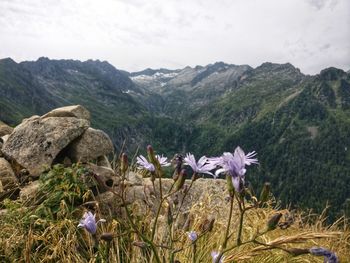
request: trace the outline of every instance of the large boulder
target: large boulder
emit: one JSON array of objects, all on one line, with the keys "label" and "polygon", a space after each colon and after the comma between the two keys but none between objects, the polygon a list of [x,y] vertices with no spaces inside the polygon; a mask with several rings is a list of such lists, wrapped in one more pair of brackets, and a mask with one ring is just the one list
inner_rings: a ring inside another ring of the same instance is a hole
[{"label": "large boulder", "polygon": [[0,121],[0,137],[5,136],[3,135],[11,134],[13,132],[13,128],[4,123]]},{"label": "large boulder", "polygon": [[90,114],[88,110],[82,106],[80,105],[72,105],[74,106],[69,106],[58,108],[55,109],[49,112],[42,116],[42,118],[55,117],[73,117],[81,119],[90,120]]},{"label": "large boulder", "polygon": [[33,117],[26,120],[16,127],[2,147],[3,154],[8,158],[14,161],[21,166],[27,169],[32,176],[39,176],[46,168],[50,166],[57,155],[63,149],[71,142],[82,134],[89,126],[89,122],[84,119],[80,119],[73,117],[46,117],[48,118]]},{"label": "large boulder", "polygon": [[11,189],[17,186],[18,185],[18,181],[15,175],[9,162],[5,159],[4,158],[0,158],[0,181],[2,188],[1,190],[4,191]]},{"label": "large boulder", "polygon": [[113,151],[113,144],[110,138],[105,132],[91,128],[88,128],[80,137],[75,140],[69,145],[65,151],[66,156],[74,162],[86,162],[95,160],[99,157],[107,155]]}]

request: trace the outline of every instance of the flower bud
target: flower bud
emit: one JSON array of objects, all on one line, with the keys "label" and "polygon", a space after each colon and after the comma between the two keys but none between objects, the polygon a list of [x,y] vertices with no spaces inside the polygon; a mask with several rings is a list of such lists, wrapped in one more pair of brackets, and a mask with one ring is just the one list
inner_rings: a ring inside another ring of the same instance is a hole
[{"label": "flower bud", "polygon": [[192,231],[188,233],[188,238],[193,242],[195,242],[197,240],[198,236],[196,232],[194,231]]},{"label": "flower bud", "polygon": [[147,148],[148,160],[149,158],[150,162],[154,164],[156,159],[154,151],[152,146],[150,145],[148,145]]},{"label": "flower bud", "polygon": [[273,215],[269,218],[269,219],[267,223],[267,226],[268,230],[274,230],[278,224],[278,223],[282,216],[282,213],[277,213]]},{"label": "flower bud", "polygon": [[109,232],[107,233],[103,233],[101,236],[101,240],[107,241],[108,242],[112,241],[114,237],[113,233]]},{"label": "flower bud", "polygon": [[201,233],[204,233],[212,231],[213,227],[214,227],[215,219],[216,218],[211,218],[209,219],[205,219],[205,221],[200,225]]},{"label": "flower bud", "polygon": [[173,222],[173,218],[171,206],[169,203],[167,210],[167,224],[170,226]]},{"label": "flower bud", "polygon": [[124,152],[121,157],[121,172],[124,173],[127,171],[128,167],[128,157]]},{"label": "flower bud", "polygon": [[179,177],[177,181],[175,182],[174,189],[175,191],[179,191],[183,186],[185,182],[186,176],[186,170],[184,169],[182,169],[179,175]]}]

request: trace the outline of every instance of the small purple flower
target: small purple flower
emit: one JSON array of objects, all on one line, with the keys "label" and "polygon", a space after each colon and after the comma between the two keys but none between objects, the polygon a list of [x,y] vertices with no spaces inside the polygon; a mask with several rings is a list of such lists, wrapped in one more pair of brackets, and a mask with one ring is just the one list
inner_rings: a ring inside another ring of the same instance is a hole
[{"label": "small purple flower", "polygon": [[222,156],[218,157],[210,158],[209,161],[210,165],[222,167],[215,172],[215,177],[224,172],[231,176],[233,185],[236,191],[240,192],[242,190],[244,183],[246,170],[245,165],[258,164],[258,159],[254,158],[256,155],[255,151],[251,152],[246,155],[243,150],[239,147],[237,147],[233,154],[229,152],[224,152]]},{"label": "small purple flower", "polygon": [[196,232],[194,231],[192,231],[188,233],[188,238],[193,242],[197,240],[198,236]]},{"label": "small purple flower", "polygon": [[83,216],[78,225],[78,227],[82,227],[86,229],[89,233],[94,234],[96,233],[97,228],[97,224],[100,222],[105,222],[105,219],[100,219],[97,223],[94,215],[89,211],[90,212],[85,212]]},{"label": "small purple flower", "polygon": [[312,255],[319,256],[324,256],[324,262],[327,263],[339,263],[339,261],[335,253],[331,251],[321,247],[314,247],[309,250]]},{"label": "small purple flower", "polygon": [[163,156],[157,155],[156,156],[156,157],[162,167],[167,167],[171,165],[171,163],[167,161],[167,157],[165,157],[162,155]]},{"label": "small purple flower", "polygon": [[154,172],[155,170],[155,168],[153,164],[149,162],[148,161],[143,155],[139,155],[141,156],[137,157],[137,164],[140,166],[137,168],[141,169],[145,169],[151,172]]},{"label": "small purple flower", "polygon": [[[137,164],[140,166],[137,168],[141,169],[145,169],[151,172],[154,172],[155,170],[155,169],[154,165],[147,160],[143,155],[139,155],[141,156],[137,157]],[[156,157],[159,162],[161,166],[166,167],[171,165],[169,164],[171,163],[167,162],[167,157],[159,156],[161,155],[156,155]]]},{"label": "small purple flower", "polygon": [[213,163],[208,162],[208,158],[206,156],[202,156],[198,161],[198,163],[197,163],[193,154],[189,153],[188,152],[185,158],[184,157],[185,164],[190,166],[195,173],[204,173],[208,174],[213,175],[210,171],[214,169],[215,169],[216,165],[211,164]]},{"label": "small purple flower", "polygon": [[[216,251],[212,251],[211,254],[212,258],[212,262],[215,263],[216,263],[217,260],[220,254],[220,253]],[[224,257],[221,257],[219,261],[219,263],[223,263]]]}]

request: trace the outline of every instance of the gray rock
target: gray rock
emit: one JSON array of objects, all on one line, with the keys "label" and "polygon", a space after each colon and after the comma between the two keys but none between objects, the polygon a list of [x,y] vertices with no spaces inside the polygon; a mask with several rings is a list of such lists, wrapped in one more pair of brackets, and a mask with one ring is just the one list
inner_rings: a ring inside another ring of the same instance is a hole
[{"label": "gray rock", "polygon": [[111,163],[109,161],[106,155],[104,155],[97,158],[97,165],[100,166],[107,167],[112,169]]},{"label": "gray rock", "polygon": [[74,162],[86,162],[95,160],[99,157],[113,152],[113,144],[110,138],[105,132],[91,128],[88,128],[80,137],[75,140],[67,147],[66,151],[66,155]]},{"label": "gray rock", "polygon": [[0,137],[5,136],[3,135],[11,134],[13,132],[13,128],[4,123],[0,121]]},{"label": "gray rock", "polygon": [[15,175],[9,162],[5,159],[4,158],[0,158],[0,179],[2,191],[5,191],[13,188],[17,186],[18,185],[18,181],[16,176]]},{"label": "gray rock", "polygon": [[4,144],[2,150],[3,154],[8,158],[16,161],[21,166],[27,169],[32,176],[39,176],[45,169],[51,165],[57,154],[71,142],[83,133],[88,128],[89,124],[87,120],[70,117],[48,117],[44,119],[35,117],[26,120],[16,127],[8,139]]},{"label": "gray rock", "polygon": [[55,109],[42,116],[41,118],[54,117],[73,117],[81,119],[90,120],[90,114],[88,110],[82,106],[80,105],[74,105],[72,106],[68,106]]},{"label": "gray rock", "polygon": [[127,180],[130,185],[142,185],[143,183],[143,179],[141,175],[137,173],[130,171],[127,176]]},{"label": "gray rock", "polygon": [[90,174],[91,178],[84,178],[86,179],[86,183],[89,187],[96,186],[99,194],[105,192],[111,187],[118,185],[120,181],[120,178],[116,176],[114,170],[107,167],[103,167],[90,163],[83,165],[91,172]]}]

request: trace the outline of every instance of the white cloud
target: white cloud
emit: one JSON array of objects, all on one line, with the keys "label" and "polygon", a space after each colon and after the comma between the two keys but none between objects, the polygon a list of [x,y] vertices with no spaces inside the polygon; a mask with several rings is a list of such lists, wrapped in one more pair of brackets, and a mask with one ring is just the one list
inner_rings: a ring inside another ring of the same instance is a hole
[{"label": "white cloud", "polygon": [[103,0],[99,1],[89,0],[10,0],[0,0],[0,30],[1,42],[0,57],[12,57],[17,60],[35,59],[41,56],[47,56],[51,58],[97,59],[108,60],[117,67],[128,70],[138,70],[148,67],[183,67],[187,65],[207,64],[217,61],[224,61],[228,63],[258,65],[266,61],[281,63],[290,62],[306,73],[315,74],[325,67],[334,66],[346,69],[350,68],[350,33],[349,29],[350,19],[350,2],[346,0],[219,0],[215,1],[211,0]]}]

